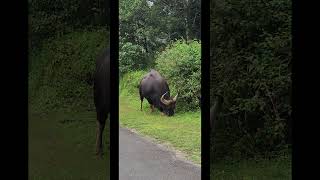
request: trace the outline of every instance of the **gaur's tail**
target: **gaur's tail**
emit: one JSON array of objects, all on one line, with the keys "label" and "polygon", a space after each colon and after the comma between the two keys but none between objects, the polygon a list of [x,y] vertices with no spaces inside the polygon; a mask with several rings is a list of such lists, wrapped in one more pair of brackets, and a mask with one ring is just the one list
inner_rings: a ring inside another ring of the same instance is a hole
[{"label": "gaur's tail", "polygon": [[140,88],[141,82],[143,80],[140,80],[139,85],[138,83],[136,87],[139,88]]}]

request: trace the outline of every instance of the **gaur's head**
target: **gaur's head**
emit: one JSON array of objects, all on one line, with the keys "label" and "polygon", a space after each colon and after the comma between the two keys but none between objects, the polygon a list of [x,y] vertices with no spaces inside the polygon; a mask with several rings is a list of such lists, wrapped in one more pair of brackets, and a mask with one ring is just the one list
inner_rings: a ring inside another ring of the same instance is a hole
[{"label": "gaur's head", "polygon": [[164,105],[163,108],[163,112],[168,116],[172,116],[174,115],[174,111],[176,106],[176,102],[178,94],[175,97],[171,98],[173,97],[169,97],[169,99],[165,99],[164,96],[169,92],[167,92],[163,94],[160,99],[161,103]]}]

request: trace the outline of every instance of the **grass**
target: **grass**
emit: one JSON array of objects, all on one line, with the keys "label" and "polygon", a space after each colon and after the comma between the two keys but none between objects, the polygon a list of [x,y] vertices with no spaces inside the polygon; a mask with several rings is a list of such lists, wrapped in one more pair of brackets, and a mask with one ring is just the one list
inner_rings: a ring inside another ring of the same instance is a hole
[{"label": "grass", "polygon": [[96,116],[94,110],[92,80],[96,58],[106,46],[108,41],[108,33],[104,27],[89,30],[85,28],[75,31],[53,39],[45,40],[39,49],[30,49],[29,58],[28,88],[29,116],[29,149],[28,153],[29,163],[29,179],[34,180],[65,179],[90,180],[109,179],[110,172],[109,167],[110,163],[109,159],[109,129],[107,124],[104,133],[104,151],[105,155],[103,159],[98,159],[95,155],[96,125]]},{"label": "grass", "polygon": [[270,159],[247,160],[242,160],[238,162],[219,162],[211,165],[211,179],[218,180],[288,180],[292,179],[291,172],[291,159],[288,157],[277,157],[279,158],[268,160]]},{"label": "grass", "polygon": [[50,112],[53,110],[64,111],[71,108],[78,110],[89,109],[94,109],[93,98],[93,75],[95,68],[96,57],[98,57],[107,44],[108,40],[108,32],[103,28],[88,31],[84,28],[83,30],[78,30],[64,35],[58,38],[51,39],[44,42],[40,48],[36,49],[30,49],[29,58],[28,89],[29,103],[33,105],[40,112]]},{"label": "grass", "polygon": [[[195,163],[200,164],[201,156],[201,116],[200,111],[194,112],[180,113],[176,113],[173,117],[162,116],[158,110],[153,112],[150,111],[150,108],[146,100],[144,101],[143,110],[144,111],[140,111],[140,101],[138,95],[134,96],[124,95],[126,93],[122,93],[119,98],[119,105],[120,103],[119,112],[120,110],[119,116],[120,126],[136,130],[139,134],[153,138],[158,142],[168,144],[175,149],[185,154],[187,159]],[[177,106],[179,106],[179,102],[177,102]]]},{"label": "grass", "polygon": [[98,159],[95,155],[95,139],[96,131],[95,112],[84,112],[80,113],[70,112],[52,112],[48,114],[42,114],[30,111],[29,116],[29,179],[34,180],[40,180],[66,179],[70,180],[75,179],[79,180],[84,179],[92,179],[96,180],[109,179],[110,170],[109,167],[110,163],[109,158],[109,131],[108,124],[104,132],[104,155],[103,159]]}]

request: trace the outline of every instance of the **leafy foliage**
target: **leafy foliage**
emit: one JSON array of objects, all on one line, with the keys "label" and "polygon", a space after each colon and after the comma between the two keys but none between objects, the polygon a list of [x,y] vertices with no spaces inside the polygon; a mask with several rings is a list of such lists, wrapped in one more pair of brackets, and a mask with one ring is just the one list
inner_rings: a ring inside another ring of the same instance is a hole
[{"label": "leafy foliage", "polygon": [[53,37],[60,36],[66,33],[72,32],[75,29],[91,26],[105,26],[109,24],[109,16],[105,16],[110,13],[109,4],[109,0],[105,1],[97,0],[92,1],[88,0],[72,0],[64,1],[60,0],[56,1],[44,0],[28,0],[29,10],[29,20],[30,24],[29,29],[30,44],[33,48],[34,46],[39,47],[43,40]]},{"label": "leafy foliage", "polygon": [[161,51],[170,43],[179,39],[184,39],[188,40],[195,39],[200,39],[200,0],[192,1],[171,1],[161,0],[157,1],[149,0],[151,1],[134,0],[126,1],[122,0],[119,2],[120,8],[120,22],[119,26],[120,30],[120,43],[125,44],[129,42],[133,44],[142,47],[145,51],[146,60],[148,65],[152,66],[154,63],[154,58],[157,52]]},{"label": "leafy foliage", "polygon": [[39,50],[30,54],[30,59],[32,60],[29,65],[29,103],[43,112],[50,110],[63,108],[68,109],[72,108],[78,110],[89,109],[93,109],[93,92],[92,88],[93,82],[93,75],[95,68],[95,61],[98,56],[107,45],[107,38],[108,32],[101,28],[100,30],[90,31],[85,30],[72,33],[53,40],[47,40]]},{"label": "leafy foliage", "polygon": [[199,97],[201,86],[201,44],[197,41],[192,41],[188,42],[180,40],[170,45],[162,52],[158,56],[156,60],[156,69],[166,78],[168,82],[170,87],[171,95],[179,93],[178,101],[177,105],[177,109],[188,110],[195,110],[199,108],[199,99],[196,97]]},{"label": "leafy foliage", "polygon": [[119,59],[119,67],[120,75],[122,75],[128,72],[136,70],[140,70],[146,68],[148,65],[147,57],[146,56],[145,49],[139,45],[135,45],[129,42],[126,42],[128,43],[120,44]]},{"label": "leafy foliage", "polygon": [[[179,92],[179,96],[178,100],[180,105],[177,105],[177,110],[197,110],[199,107],[200,81],[200,44],[195,40],[200,39],[200,9],[201,5],[199,0],[182,1],[152,0],[145,1],[141,0],[132,0],[126,1],[122,0],[119,2],[120,8],[120,22],[119,26],[120,30],[120,67],[121,78],[128,78],[129,75],[133,75],[135,71],[149,71],[151,67],[159,70],[162,75],[166,77],[169,82],[172,95]],[[142,75],[139,80],[144,76]]]},{"label": "leafy foliage", "polygon": [[139,94],[138,85],[139,85],[142,78],[147,72],[148,71],[134,71],[127,73],[122,76],[120,83],[119,92],[120,90],[120,95],[125,96],[132,96],[137,98],[135,99],[139,99]]},{"label": "leafy foliage", "polygon": [[[211,19],[211,72],[210,76],[211,82],[211,94],[218,92],[224,96],[225,100],[221,118],[217,123],[217,127],[215,136],[212,142],[213,158],[218,159],[226,157],[251,157],[259,154],[268,156],[286,147],[290,144],[291,132],[291,46],[291,1],[287,0],[282,0],[264,1],[260,0],[256,1],[215,0],[212,4]],[[213,95],[210,101],[214,101]]]}]

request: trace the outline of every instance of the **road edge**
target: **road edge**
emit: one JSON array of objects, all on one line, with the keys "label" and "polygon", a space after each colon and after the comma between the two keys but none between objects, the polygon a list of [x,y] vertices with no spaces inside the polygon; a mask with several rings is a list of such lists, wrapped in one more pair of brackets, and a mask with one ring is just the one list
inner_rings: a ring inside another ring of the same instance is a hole
[{"label": "road edge", "polygon": [[177,161],[181,161],[187,164],[195,166],[201,169],[201,161],[200,164],[193,162],[189,159],[188,159],[186,154],[176,149],[169,143],[163,143],[156,139],[141,133],[135,129],[122,126],[119,126],[120,129],[125,129],[132,133],[137,135],[144,140],[153,144],[160,148],[161,150],[169,152],[173,159]]}]

